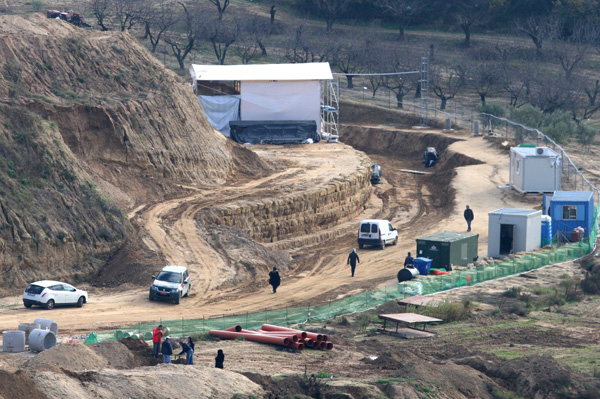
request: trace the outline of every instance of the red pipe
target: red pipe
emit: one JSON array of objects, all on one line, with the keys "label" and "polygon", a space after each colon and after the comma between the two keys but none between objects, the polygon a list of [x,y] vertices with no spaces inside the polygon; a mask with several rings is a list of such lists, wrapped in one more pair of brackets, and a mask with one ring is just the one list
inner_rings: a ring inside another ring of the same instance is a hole
[{"label": "red pipe", "polygon": [[326,350],[332,350],[333,348],[333,344],[331,342],[327,342],[326,345]]},{"label": "red pipe", "polygon": [[267,324],[263,324],[262,327],[263,330],[272,331],[285,331],[300,334],[302,335],[302,338],[306,338],[309,333],[307,333],[303,331],[293,329],[274,325]]},{"label": "red pipe", "polygon": [[298,335],[286,332],[273,331],[257,330],[256,332],[261,334],[273,336],[278,336],[290,338],[293,342],[297,342],[299,339]]},{"label": "red pipe", "polygon": [[225,331],[229,331],[238,332],[242,331],[242,327],[238,325],[222,330]]},{"label": "red pipe", "polygon": [[303,339],[303,343],[304,341],[305,346],[309,347],[313,347],[315,341],[314,340],[310,338],[305,338],[307,339]]},{"label": "red pipe", "polygon": [[307,337],[307,338],[311,338],[316,341],[320,341],[324,340],[324,339],[322,334],[318,334],[309,332],[306,333]]},{"label": "red pipe", "polygon": [[274,344],[286,346],[289,346],[291,342],[290,339],[286,337],[272,336],[256,333],[233,332],[229,331],[214,330],[210,330],[208,335],[224,339],[236,339],[239,337],[244,337],[245,340],[251,341]]},{"label": "red pipe", "polygon": [[300,351],[304,350],[305,347],[303,343],[299,342],[295,343],[292,343],[289,347],[293,349],[296,349]]},{"label": "red pipe", "polygon": [[327,345],[328,344],[324,341],[320,341],[319,344],[319,349],[325,349]]}]

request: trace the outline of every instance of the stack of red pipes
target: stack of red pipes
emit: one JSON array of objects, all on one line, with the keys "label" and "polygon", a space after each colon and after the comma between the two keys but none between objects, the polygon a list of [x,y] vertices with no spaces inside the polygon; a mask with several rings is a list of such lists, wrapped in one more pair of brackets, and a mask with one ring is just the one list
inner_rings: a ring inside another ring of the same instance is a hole
[{"label": "stack of red pipes", "polygon": [[236,339],[243,336],[245,340],[280,345],[299,350],[306,348],[322,349],[331,350],[333,345],[328,339],[327,335],[307,332],[269,324],[263,324],[261,329],[256,331],[244,330],[240,325],[221,330],[210,330],[208,335],[224,339]]}]

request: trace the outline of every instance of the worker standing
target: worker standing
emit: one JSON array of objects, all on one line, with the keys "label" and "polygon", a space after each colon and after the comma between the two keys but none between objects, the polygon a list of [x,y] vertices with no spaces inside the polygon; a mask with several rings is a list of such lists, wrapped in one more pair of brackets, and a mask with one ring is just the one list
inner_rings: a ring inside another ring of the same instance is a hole
[{"label": "worker standing", "polygon": [[170,364],[171,362],[171,356],[173,352],[172,346],[170,340],[170,336],[166,336],[164,341],[162,344],[162,348],[163,360],[165,364]]},{"label": "worker standing", "polygon": [[355,248],[354,247],[351,253],[350,253],[348,257],[347,264],[350,264],[351,268],[351,274],[353,278],[354,276],[357,262],[360,263],[359,257],[357,253]]},{"label": "worker standing", "polygon": [[152,336],[153,346],[152,357],[157,358],[159,357],[160,348],[163,335],[163,325],[159,325],[153,329]]},{"label": "worker standing", "polygon": [[215,358],[215,367],[218,368],[223,369],[224,355],[222,349],[219,349],[216,357]]},{"label": "worker standing", "polygon": [[273,293],[277,293],[276,292],[277,287],[280,285],[280,276],[278,272],[277,267],[273,267],[273,269],[269,274],[269,283],[272,287],[273,289]]},{"label": "worker standing", "polygon": [[472,209],[470,209],[469,205],[466,205],[466,208],[464,212],[464,217],[467,222],[468,229],[467,232],[470,232],[471,230],[471,223],[474,219],[474,215]]},{"label": "worker standing", "polygon": [[414,259],[411,255],[411,252],[408,252],[408,256],[405,259],[404,264],[404,268],[405,268],[409,265],[413,265],[414,263]]}]

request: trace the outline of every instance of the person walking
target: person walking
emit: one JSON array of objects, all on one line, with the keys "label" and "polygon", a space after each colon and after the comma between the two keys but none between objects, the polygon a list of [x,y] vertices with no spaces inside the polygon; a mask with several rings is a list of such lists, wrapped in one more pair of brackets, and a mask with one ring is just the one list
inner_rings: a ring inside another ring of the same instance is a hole
[{"label": "person walking", "polygon": [[464,212],[464,217],[467,222],[467,226],[468,226],[467,232],[470,232],[471,230],[471,223],[474,219],[474,215],[472,209],[470,209],[469,205],[466,205],[466,208]]},{"label": "person walking", "polygon": [[280,284],[280,276],[277,267],[273,267],[273,269],[269,274],[269,283],[272,287],[273,289],[273,293],[276,293],[277,288]]},{"label": "person walking", "polygon": [[215,367],[218,368],[223,369],[223,367],[224,357],[225,357],[222,349],[219,349],[216,357],[215,358]]},{"label": "person walking", "polygon": [[173,352],[172,346],[170,340],[170,336],[166,336],[164,341],[162,344],[162,348],[163,362],[166,364],[171,364],[171,356]]},{"label": "person walking", "polygon": [[157,358],[159,357],[159,355],[163,334],[163,325],[159,325],[153,329],[152,333],[153,349],[152,353],[152,357]]},{"label": "person walking", "polygon": [[180,343],[182,350],[178,355],[186,354],[186,365],[193,365],[193,355],[194,351],[190,345],[189,344],[189,339],[188,337],[188,342],[181,341],[180,342]]},{"label": "person walking", "polygon": [[359,257],[357,253],[355,248],[354,247],[352,251],[349,255],[347,260],[347,264],[350,264],[351,268],[351,276],[354,277],[354,275],[356,267],[357,262],[360,263]]},{"label": "person walking", "polygon": [[405,268],[409,265],[413,265],[414,263],[414,259],[411,255],[411,252],[408,252],[408,256],[405,259],[404,264],[404,268]]}]

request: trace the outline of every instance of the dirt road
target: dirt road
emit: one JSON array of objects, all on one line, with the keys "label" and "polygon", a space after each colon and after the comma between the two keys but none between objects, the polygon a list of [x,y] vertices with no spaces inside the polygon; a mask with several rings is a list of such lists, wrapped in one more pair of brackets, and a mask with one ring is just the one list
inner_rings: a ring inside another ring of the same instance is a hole
[{"label": "dirt road", "polygon": [[[298,192],[322,186],[332,179],[343,178],[355,170],[364,155],[342,144],[320,144],[298,147],[256,147],[255,151],[274,164],[285,165],[277,174],[238,185],[209,190],[191,188],[188,196],[146,207],[140,206],[130,214],[131,219],[145,228],[144,242],[152,249],[163,252],[170,263],[186,264],[192,272],[193,292],[180,306],[148,301],[148,290],[122,287],[118,289],[91,289],[90,302],[82,308],[61,308],[50,313],[39,309],[23,309],[18,297],[4,298],[0,304],[0,329],[13,329],[19,323],[28,322],[37,317],[50,317],[59,323],[62,331],[86,332],[159,319],[200,318],[218,314],[250,312],[303,305],[310,299],[334,299],[386,284],[394,284],[399,264],[409,250],[414,250],[416,236],[443,231],[462,231],[467,229],[461,214],[465,204],[470,204],[476,214],[472,231],[479,234],[479,254],[485,255],[487,248],[487,212],[504,207],[532,207],[532,201],[499,187],[508,184],[508,156],[481,137],[443,135],[458,140],[444,150],[443,159],[459,156],[476,160],[479,164],[457,167],[454,177],[445,170],[432,168],[433,175],[423,176],[400,172],[400,169],[418,169],[422,152],[417,150],[400,153],[391,150],[366,154],[383,166],[385,184],[376,187],[365,209],[359,216],[336,227],[337,232],[331,238],[290,250],[297,266],[282,276],[282,286],[274,296],[263,278],[234,285],[223,285],[235,271],[228,267],[226,259],[210,247],[196,219],[198,213],[220,204],[234,203],[240,199],[272,197],[284,192]],[[360,261],[355,278],[351,277],[346,262],[347,253],[355,246],[356,228],[360,219],[378,217],[390,219],[400,234],[398,245],[381,250],[368,248],[359,251]],[[417,143],[424,134],[441,134],[433,131],[409,132]],[[389,129],[379,128],[368,134],[385,135],[391,133]],[[441,197],[450,195],[453,189],[455,202],[445,203]],[[443,177],[439,182],[432,178],[437,174]],[[265,244],[276,249],[280,243]]]}]

